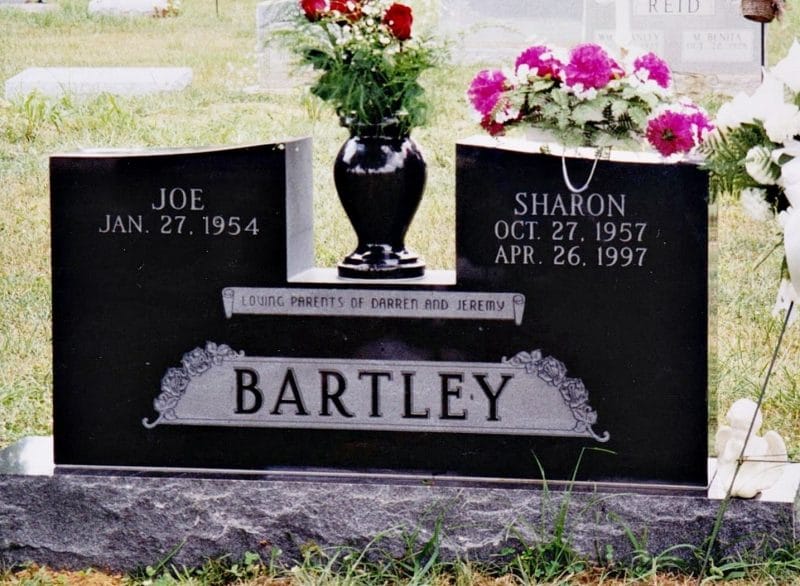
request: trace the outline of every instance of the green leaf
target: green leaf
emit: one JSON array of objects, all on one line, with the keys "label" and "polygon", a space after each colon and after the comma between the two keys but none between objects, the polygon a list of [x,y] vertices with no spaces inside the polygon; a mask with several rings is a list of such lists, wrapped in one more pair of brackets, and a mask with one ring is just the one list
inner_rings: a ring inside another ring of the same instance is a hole
[{"label": "green leaf", "polygon": [[707,157],[704,166],[710,173],[710,187],[712,199],[723,193],[739,193],[742,189],[750,187],[758,187],[759,183],[750,176],[745,167],[745,160],[748,152],[755,146],[765,146],[770,149],[775,149],[778,145],[771,142],[761,124],[744,124],[732,129],[718,129],[708,135],[699,152]]},{"label": "green leaf", "polygon": [[566,92],[562,90],[557,88],[552,91],[550,95],[554,103],[561,107],[568,108],[569,106],[569,97]]},{"label": "green leaf", "polygon": [[618,119],[623,115],[627,113],[629,106],[628,101],[621,99],[612,99],[611,104],[611,110],[613,118]]},{"label": "green leaf", "polygon": [[603,105],[594,102],[590,102],[585,104],[577,106],[573,111],[572,118],[577,125],[582,126],[589,122],[603,122],[605,118],[603,113],[604,109]]},{"label": "green leaf", "polygon": [[768,147],[764,146],[757,146],[750,149],[745,156],[745,169],[749,175],[759,183],[770,184],[774,183],[780,176],[781,171],[779,166],[773,163],[771,156],[773,151]]}]

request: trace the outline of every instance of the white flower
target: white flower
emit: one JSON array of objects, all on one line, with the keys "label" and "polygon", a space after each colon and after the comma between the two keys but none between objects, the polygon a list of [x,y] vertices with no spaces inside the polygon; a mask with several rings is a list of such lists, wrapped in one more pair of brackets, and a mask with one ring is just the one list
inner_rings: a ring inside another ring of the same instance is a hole
[{"label": "white flower", "polygon": [[762,121],[770,139],[775,142],[787,142],[800,128],[800,110],[796,105],[785,102],[785,87],[782,81],[771,74],[765,74],[763,82],[753,95],[750,102],[753,118]]},{"label": "white flower", "polygon": [[778,63],[771,69],[772,73],[791,89],[796,92],[800,92],[800,45],[796,39],[792,45],[787,56]]},{"label": "white flower", "polygon": [[562,63],[568,63],[570,59],[570,54],[568,49],[560,46],[552,47],[550,48],[552,49],[551,53],[556,59]]},{"label": "white flower", "polygon": [[772,152],[767,146],[759,145],[751,148],[748,152],[745,158],[745,167],[747,172],[754,180],[763,185],[776,185],[778,178],[778,173],[773,172],[773,168]]},{"label": "white flower", "polygon": [[654,104],[658,102],[658,98],[664,99],[668,97],[672,94],[671,88],[664,88],[655,81],[649,78],[649,71],[645,69],[639,69],[632,75],[625,79],[634,90],[636,95],[651,104],[651,99],[656,98],[652,103]]},{"label": "white flower", "polygon": [[718,127],[725,128],[733,128],[745,123],[750,123],[756,120],[762,121],[766,126],[771,117],[775,117],[775,122],[770,124],[776,134],[780,134],[780,129],[776,127],[782,121],[791,117],[789,112],[783,107],[798,108],[790,104],[786,104],[784,100],[784,85],[779,79],[770,74],[766,74],[762,83],[751,97],[743,93],[737,94],[732,101],[725,104],[720,108],[715,122]]},{"label": "white flower", "polygon": [[[531,75],[531,69],[529,65],[525,63],[521,63],[516,69],[515,76],[520,80],[528,81],[528,80]],[[534,75],[537,72],[533,72]]]},{"label": "white flower", "polygon": [[796,156],[792,160],[782,165],[781,170],[781,175],[778,183],[784,190],[784,192],[791,205],[800,210],[800,156]]},{"label": "white flower", "polygon": [[582,83],[576,83],[575,85],[565,88],[565,91],[572,94],[577,98],[582,101],[588,101],[592,100],[596,98],[598,94],[598,90],[595,88],[585,88]]},{"label": "white flower", "polygon": [[768,114],[762,118],[767,135],[773,142],[782,143],[789,141],[794,136],[800,132],[800,108],[792,104],[788,103],[776,104],[775,103]]},{"label": "white flower", "polygon": [[762,122],[769,138],[774,142],[784,143],[800,132],[800,108],[793,104],[785,102],[785,87],[781,79],[771,74],[766,74],[762,83],[751,97],[743,93],[737,94],[732,101],[725,104],[720,108],[715,121],[716,125],[721,128],[734,128],[744,123],[751,123],[757,120]]},{"label": "white flower", "polygon": [[497,113],[494,117],[495,121],[499,123],[504,123],[516,119],[519,115],[519,111],[515,109],[508,107],[510,108],[505,108]]},{"label": "white flower", "polygon": [[784,231],[784,244],[786,259],[792,286],[796,295],[800,290],[800,209],[793,206],[787,210],[783,227]]},{"label": "white flower", "polygon": [[800,311],[800,297],[792,285],[789,280],[783,279],[779,287],[775,304],[772,310],[772,315],[777,318],[781,312],[787,311],[792,303],[795,303],[788,325],[792,325],[796,320]]},{"label": "white flower", "polygon": [[748,188],[742,190],[740,197],[740,202],[745,213],[753,220],[761,222],[767,221],[772,215],[771,208],[765,198],[766,190],[759,188]]},{"label": "white flower", "polygon": [[744,123],[753,122],[753,113],[750,107],[751,97],[742,92],[734,97],[730,102],[727,102],[720,107],[715,120],[715,125],[719,128],[735,128]]}]

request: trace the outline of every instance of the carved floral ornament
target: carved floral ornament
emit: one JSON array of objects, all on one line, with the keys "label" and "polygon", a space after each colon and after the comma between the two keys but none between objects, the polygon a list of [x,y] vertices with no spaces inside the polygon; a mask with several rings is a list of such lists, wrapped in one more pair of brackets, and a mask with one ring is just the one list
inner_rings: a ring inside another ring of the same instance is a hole
[{"label": "carved floral ornament", "polygon": [[588,433],[598,441],[605,442],[611,438],[607,431],[598,436],[591,427],[597,422],[597,414],[588,403],[589,393],[581,379],[567,377],[567,368],[562,362],[551,356],[545,357],[540,349],[529,352],[520,352],[509,359],[504,357],[502,363],[524,368],[526,373],[535,375],[545,382],[558,388],[564,401],[570,409],[577,422],[575,432]]},{"label": "carved floral ornament", "polygon": [[168,369],[161,381],[161,393],[153,402],[154,408],[159,414],[158,418],[151,423],[145,418],[142,423],[146,428],[151,429],[163,421],[176,420],[175,409],[185,393],[192,378],[201,375],[215,366],[221,365],[224,359],[245,356],[243,351],[238,352],[226,345],[218,345],[212,342],[207,342],[205,348],[196,348],[182,356],[182,367]]}]

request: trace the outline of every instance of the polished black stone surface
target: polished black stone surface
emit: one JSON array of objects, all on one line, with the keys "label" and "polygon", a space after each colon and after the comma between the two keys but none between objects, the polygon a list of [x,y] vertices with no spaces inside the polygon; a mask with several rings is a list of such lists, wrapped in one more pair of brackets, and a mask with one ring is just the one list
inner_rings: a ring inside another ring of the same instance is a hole
[{"label": "polished black stone surface", "polygon": [[[461,143],[457,152],[457,271],[460,284],[499,290],[515,288],[526,295],[529,305],[522,327],[486,333],[493,341],[485,350],[503,344],[510,349],[540,348],[563,361],[584,382],[597,413],[597,426],[610,432],[610,442],[596,446],[614,453],[584,452],[579,476],[597,479],[620,477],[669,479],[674,482],[704,483],[706,474],[707,401],[708,241],[707,174],[693,165],[599,161],[592,177],[592,159],[566,159],[566,169],[573,185],[591,177],[587,190],[575,196],[565,183],[562,157]],[[534,452],[546,470],[558,469],[561,476],[579,460],[585,441],[549,439],[515,442],[506,449],[519,455]]]},{"label": "polished black stone surface", "polygon": [[[302,211],[310,201],[310,144],[303,142],[212,152],[144,156],[54,157],[52,164],[55,463],[60,466],[246,470],[315,469],[492,478],[570,479],[579,462],[578,479],[697,486],[706,485],[706,388],[707,244],[706,176],[691,165],[622,165],[601,161],[582,208],[573,203],[535,208],[531,193],[565,193],[559,158],[467,145],[458,146],[457,205],[457,284],[415,286],[414,291],[517,293],[527,298],[522,322],[329,315],[225,315],[220,293],[227,287],[303,287],[336,292],[366,285],[295,283],[288,277],[309,266],[310,228]],[[585,391],[573,385],[564,400],[585,408],[598,436],[570,437],[304,427],[265,428],[223,425],[142,425],[153,417],[166,372],[181,365],[182,356],[209,342],[226,345],[251,357],[315,360],[322,369],[336,360],[364,360],[500,364],[502,358],[538,350],[566,365],[570,377],[583,380]],[[602,202],[608,217],[586,215]],[[375,283],[371,290],[396,290],[401,286]],[[586,171],[579,160],[570,165],[577,176]],[[609,442],[597,441],[608,431]]]}]

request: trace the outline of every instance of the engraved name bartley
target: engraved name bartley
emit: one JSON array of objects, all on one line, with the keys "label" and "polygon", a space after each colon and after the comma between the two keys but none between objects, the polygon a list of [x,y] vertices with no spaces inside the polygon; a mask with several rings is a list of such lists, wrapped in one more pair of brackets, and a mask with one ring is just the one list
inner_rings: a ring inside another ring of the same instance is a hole
[{"label": "engraved name bartley", "polygon": [[197,348],[183,355],[180,367],[169,368],[161,380],[161,392],[154,401],[157,418],[142,420],[148,430],[160,425],[179,425],[325,429],[585,437],[606,443],[610,433],[596,434],[597,413],[590,407],[588,391],[580,379],[567,376],[567,367],[560,361],[539,351],[521,352],[498,363],[486,363],[249,357],[226,346],[208,342],[204,348]]},{"label": "engraved name bartley", "polygon": [[448,319],[473,319],[514,321],[519,326],[522,322],[525,306],[525,296],[517,293],[453,292],[443,291],[327,289],[230,287],[223,289],[222,298],[226,317],[230,318],[234,315],[299,315],[369,317]]}]

